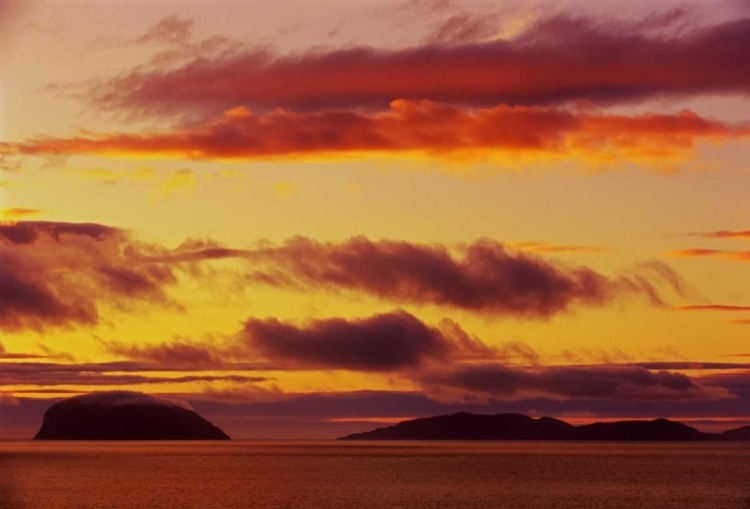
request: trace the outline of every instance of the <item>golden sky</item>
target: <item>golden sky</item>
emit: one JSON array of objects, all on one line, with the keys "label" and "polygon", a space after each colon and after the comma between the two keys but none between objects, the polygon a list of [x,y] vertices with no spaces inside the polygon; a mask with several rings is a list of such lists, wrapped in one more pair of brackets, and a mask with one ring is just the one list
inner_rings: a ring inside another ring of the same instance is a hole
[{"label": "golden sky", "polygon": [[95,390],[137,390],[185,400],[237,438],[331,437],[399,419],[462,410],[555,415],[578,422],[596,419],[674,417],[712,429],[750,420],[750,166],[750,9],[736,0],[661,3],[576,0],[540,2],[425,0],[143,1],[0,0],[0,437],[28,438],[53,399]]}]

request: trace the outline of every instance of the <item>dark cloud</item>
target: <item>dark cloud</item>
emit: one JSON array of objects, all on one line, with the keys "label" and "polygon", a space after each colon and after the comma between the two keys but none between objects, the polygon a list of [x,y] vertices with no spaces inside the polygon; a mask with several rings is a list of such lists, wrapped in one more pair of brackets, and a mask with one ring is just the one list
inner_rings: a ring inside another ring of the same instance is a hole
[{"label": "dark cloud", "polygon": [[164,290],[178,281],[171,267],[164,265],[135,265],[129,255],[135,244],[124,231],[102,225],[41,222],[21,222],[0,225],[0,330],[41,329],[47,327],[97,323],[101,306],[125,307],[139,301],[166,304],[171,303]]},{"label": "dark cloud", "polygon": [[213,375],[205,374],[183,374],[181,368],[178,373],[171,376],[156,375],[156,372],[179,371],[174,367],[160,365],[125,362],[69,364],[38,362],[5,362],[0,365],[0,386],[23,386],[42,387],[75,386],[89,387],[94,386],[124,386],[148,384],[203,383],[227,382],[244,384],[266,381],[267,377],[230,374]]},{"label": "dark cloud", "polygon": [[537,354],[526,345],[515,343],[489,348],[478,339],[468,334],[455,322],[445,319],[436,327],[427,325],[411,314],[398,310],[365,318],[348,320],[339,318],[315,320],[302,324],[285,323],[273,318],[263,319],[249,318],[240,332],[222,341],[213,340],[199,343],[179,338],[171,342],[141,346],[126,345],[121,343],[104,343],[109,352],[136,361],[187,369],[228,370],[248,369],[273,371],[335,369],[369,372],[401,371],[418,368],[426,363],[454,362],[475,359],[538,359]]},{"label": "dark cloud", "polygon": [[50,237],[58,242],[64,241],[66,236],[77,237],[86,237],[96,240],[100,240],[124,234],[123,230],[103,225],[92,223],[70,223],[35,221],[0,223],[0,238],[15,244],[31,244],[43,237]]},{"label": "dark cloud", "polygon": [[115,342],[111,342],[104,344],[110,353],[138,361],[168,366],[195,369],[205,368],[210,369],[220,369],[226,366],[233,366],[227,358],[227,351],[218,345],[204,342],[200,343],[190,342],[186,340],[177,340],[172,342],[146,346],[139,346]]},{"label": "dark cloud", "polygon": [[663,263],[645,263],[615,276],[606,276],[587,267],[553,262],[533,255],[508,250],[500,243],[484,239],[451,251],[447,246],[390,241],[374,242],[362,237],[338,243],[322,243],[299,237],[280,245],[262,244],[250,249],[231,249],[209,241],[189,241],[175,249],[134,241],[127,232],[99,224],[39,223],[0,225],[0,327],[9,330],[97,323],[101,306],[125,309],[140,301],[177,306],[166,292],[178,283],[180,273],[201,276],[201,262],[235,257],[246,261],[248,281],[299,291],[315,289],[355,291],[398,304],[437,305],[491,315],[545,319],[578,306],[605,306],[625,296],[641,297],[658,306],[665,305],[664,291],[684,295],[687,289],[679,276]]},{"label": "dark cloud", "polygon": [[587,267],[560,263],[509,249],[499,242],[483,239],[453,250],[444,245],[388,241],[372,241],[361,236],[338,243],[321,243],[305,237],[296,237],[280,245],[264,243],[250,249],[230,249],[214,243],[188,242],[176,250],[139,256],[140,263],[174,265],[232,258],[244,259],[251,268],[247,277],[252,282],[296,290],[324,289],[357,291],[400,304],[431,304],[490,314],[535,318],[543,318],[567,311],[575,305],[604,306],[621,297],[640,296],[656,306],[665,306],[664,291],[684,296],[691,293],[682,278],[666,264],[659,262],[642,263],[616,276],[606,276]]},{"label": "dark cloud", "polygon": [[312,321],[301,327],[280,322],[275,319],[260,320],[252,319],[245,321],[242,337],[250,347],[269,359],[281,363],[299,364],[312,368],[345,369],[363,371],[392,371],[418,367],[427,361],[444,362],[469,357],[493,357],[495,352],[477,340],[471,338],[455,324],[451,323],[441,329],[428,326],[415,317],[402,310],[358,320],[330,319]]},{"label": "dark cloud", "polygon": [[420,375],[427,391],[444,392],[454,391],[457,396],[472,398],[484,396],[512,398],[540,396],[550,397],[656,401],[661,400],[713,400],[734,397],[732,393],[723,387],[702,385],[685,374],[663,370],[655,371],[637,366],[552,366],[527,368],[507,366],[493,363],[460,366],[452,369]]},{"label": "dark cloud", "polygon": [[750,364],[744,363],[703,362],[699,361],[653,361],[649,362],[640,362],[629,364],[651,370],[731,370],[750,369]]},{"label": "dark cloud", "polygon": [[664,264],[650,264],[623,275],[608,277],[582,266],[560,265],[541,258],[506,250],[502,244],[488,240],[477,241],[467,246],[457,255],[444,246],[388,241],[374,242],[364,238],[354,238],[342,243],[321,243],[305,238],[295,238],[280,246],[259,248],[244,256],[254,265],[251,280],[281,287],[326,288],[360,291],[392,302],[437,305],[496,315],[505,315],[533,318],[545,318],[564,312],[577,305],[604,306],[619,297],[630,295],[643,296],[655,305],[665,304],[659,290],[664,287],[681,292],[680,278]]},{"label": "dark cloud", "polygon": [[702,382],[707,386],[720,387],[740,397],[744,400],[750,400],[750,369],[740,370],[742,371],[728,372],[724,372],[707,375],[701,378]]},{"label": "dark cloud", "polygon": [[750,62],[746,48],[750,43],[750,19],[740,17],[714,26],[685,26],[672,30],[682,14],[678,11],[646,17],[641,23],[624,23],[609,19],[577,17],[565,14],[540,20],[512,39],[457,45],[439,43],[471,41],[491,33],[491,22],[456,13],[446,19],[433,36],[437,42],[414,48],[387,50],[359,47],[278,57],[265,50],[244,49],[210,59],[201,55],[186,63],[166,68],[162,65],[143,66],[115,79],[98,83],[90,94],[101,107],[140,111],[147,114],[193,110],[214,112],[241,105],[267,110],[277,107],[306,110],[334,107],[368,106],[383,107],[395,99],[429,100],[484,106],[497,103],[533,105],[584,101],[602,103],[715,93],[746,95],[750,89]]}]

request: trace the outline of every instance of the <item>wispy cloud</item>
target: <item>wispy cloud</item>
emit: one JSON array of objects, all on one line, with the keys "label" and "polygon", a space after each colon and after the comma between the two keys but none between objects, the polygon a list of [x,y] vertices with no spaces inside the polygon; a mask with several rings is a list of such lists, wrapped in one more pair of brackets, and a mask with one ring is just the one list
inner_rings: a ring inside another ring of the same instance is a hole
[{"label": "wispy cloud", "polygon": [[[749,18],[736,19],[712,26],[686,24],[675,30],[675,22],[685,15],[684,9],[647,17],[639,22],[624,22],[609,18],[585,17],[564,13],[530,20],[508,39],[489,40],[495,19],[488,15],[480,19],[465,12],[454,12],[443,18],[430,42],[420,47],[393,50],[359,47],[284,56],[273,55],[266,49],[247,48],[220,53],[212,58],[202,53],[175,67],[164,67],[163,60],[152,66],[141,66],[122,76],[100,82],[88,94],[100,107],[129,110],[149,114],[191,110],[214,112],[241,105],[266,110],[281,107],[304,111],[357,106],[384,107],[395,99],[428,100],[483,106],[501,103],[530,105],[557,104],[578,101],[609,104],[624,101],[718,93],[747,94],[750,84],[746,51]],[[181,34],[185,22],[169,18],[153,29],[155,34]]]},{"label": "wispy cloud", "polygon": [[339,243],[323,243],[299,236],[279,246],[266,244],[253,249],[238,250],[217,245],[191,246],[160,256],[144,258],[144,262],[172,264],[197,262],[227,258],[240,258],[248,261],[247,279],[254,284],[263,284],[293,290],[346,290],[363,293],[394,303],[444,306],[488,315],[533,318],[547,318],[579,306],[604,306],[624,297],[640,297],[657,306],[666,306],[662,292],[681,295],[686,291],[681,277],[665,264],[655,262],[643,264],[610,278],[584,266],[563,266],[536,256],[508,250],[500,242],[480,240],[453,252],[447,246],[391,241],[374,242],[362,237]]},{"label": "wispy cloud", "polygon": [[750,311],[750,306],[736,305],[710,304],[704,304],[700,305],[689,305],[676,307],[675,309],[681,311],[708,311],[731,312],[735,312]]},{"label": "wispy cloud", "polygon": [[548,254],[595,254],[608,251],[608,248],[599,246],[568,245],[558,244],[552,244],[543,242],[531,241],[515,241],[507,243],[508,247],[522,251],[535,253]]}]

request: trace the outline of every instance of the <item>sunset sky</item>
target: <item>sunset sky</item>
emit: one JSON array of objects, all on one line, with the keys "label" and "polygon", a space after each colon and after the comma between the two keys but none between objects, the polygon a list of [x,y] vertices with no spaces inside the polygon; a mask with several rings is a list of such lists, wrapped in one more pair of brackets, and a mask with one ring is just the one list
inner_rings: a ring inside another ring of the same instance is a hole
[{"label": "sunset sky", "polygon": [[669,417],[714,431],[750,422],[750,1],[669,2],[590,0],[515,1],[445,0],[0,0],[0,438],[31,438],[50,403],[73,394],[116,389],[135,390],[183,400],[235,438],[330,438],[414,417],[462,411],[551,415],[576,423],[613,419]]}]

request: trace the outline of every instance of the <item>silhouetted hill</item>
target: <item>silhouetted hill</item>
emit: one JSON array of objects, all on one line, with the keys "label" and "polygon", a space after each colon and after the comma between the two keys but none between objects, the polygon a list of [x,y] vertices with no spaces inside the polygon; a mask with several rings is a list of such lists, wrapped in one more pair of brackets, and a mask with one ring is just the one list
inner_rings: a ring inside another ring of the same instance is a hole
[{"label": "silhouetted hill", "polygon": [[394,440],[544,440],[551,436],[560,437],[556,439],[573,439],[574,427],[562,421],[546,417],[538,419],[519,414],[484,415],[467,413],[457,413],[457,414],[405,421],[394,426],[348,436],[343,439]]},{"label": "silhouetted hill", "polygon": [[570,440],[591,441],[595,440],[612,441],[697,441],[720,440],[750,440],[750,427],[741,428],[720,434],[704,433],[682,423],[662,419],[640,421],[601,422],[577,427],[558,419],[547,417],[536,419],[520,414],[508,414],[486,415],[466,413],[458,413],[450,415],[416,419],[402,422],[392,426],[342,437],[338,440]]},{"label": "silhouetted hill", "polygon": [[626,421],[589,424],[576,428],[576,439],[583,440],[628,441],[699,441],[713,439],[712,435],[704,433],[684,424],[663,419],[648,421]]},{"label": "silhouetted hill", "polygon": [[744,427],[728,430],[720,434],[720,438],[727,440],[750,440],[750,426],[744,426]]},{"label": "silhouetted hill", "polygon": [[41,429],[34,438],[37,440],[228,440],[229,438],[223,431],[187,407],[168,400],[134,392],[117,391],[96,393],[73,397],[56,403],[46,411]]}]

